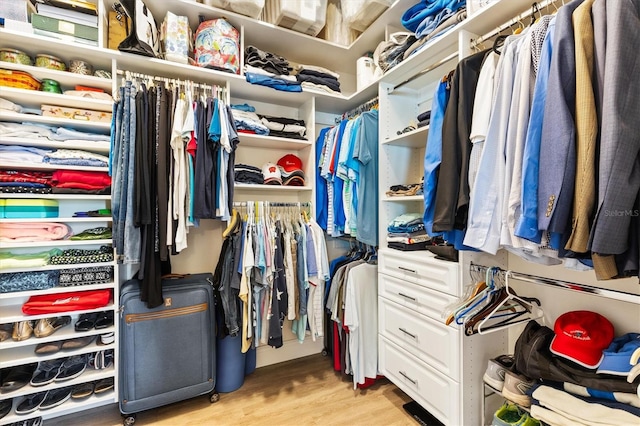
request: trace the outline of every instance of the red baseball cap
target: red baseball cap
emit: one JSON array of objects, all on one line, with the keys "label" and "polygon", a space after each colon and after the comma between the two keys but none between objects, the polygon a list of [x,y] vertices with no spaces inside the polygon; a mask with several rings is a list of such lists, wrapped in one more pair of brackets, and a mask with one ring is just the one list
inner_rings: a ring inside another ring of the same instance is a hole
[{"label": "red baseball cap", "polygon": [[600,314],[589,311],[570,311],[558,317],[554,325],[555,335],[550,346],[551,352],[557,355],[570,360],[587,368],[597,368],[602,361],[604,349],[608,348],[614,337],[614,328],[610,321]]},{"label": "red baseball cap", "polygon": [[302,162],[300,158],[293,154],[287,154],[278,160],[277,165],[281,166],[286,172],[290,172],[296,170],[302,170]]}]

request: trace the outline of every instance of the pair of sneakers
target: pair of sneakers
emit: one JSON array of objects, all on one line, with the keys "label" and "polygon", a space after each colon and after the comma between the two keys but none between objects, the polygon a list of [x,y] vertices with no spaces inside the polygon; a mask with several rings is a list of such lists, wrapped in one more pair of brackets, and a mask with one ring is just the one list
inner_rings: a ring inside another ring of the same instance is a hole
[{"label": "pair of sneakers", "polygon": [[531,403],[531,398],[526,393],[536,382],[516,372],[514,358],[509,355],[501,355],[488,361],[487,368],[483,376],[483,381],[490,386],[501,393],[506,399],[524,407],[530,407]]},{"label": "pair of sneakers", "polygon": [[492,426],[540,426],[540,422],[536,419],[532,417],[518,406],[510,403],[506,403],[496,411],[492,422]]}]

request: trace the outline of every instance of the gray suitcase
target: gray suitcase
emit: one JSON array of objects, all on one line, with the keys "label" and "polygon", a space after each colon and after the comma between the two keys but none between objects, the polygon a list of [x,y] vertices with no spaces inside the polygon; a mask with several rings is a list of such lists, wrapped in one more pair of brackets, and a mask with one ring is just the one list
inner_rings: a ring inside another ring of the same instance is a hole
[{"label": "gray suitcase", "polygon": [[136,413],[208,393],[211,401],[215,402],[220,398],[215,389],[215,371],[216,365],[214,328],[215,324],[213,282],[213,274],[203,273],[162,280],[164,305],[149,310],[140,299],[139,280],[129,280],[122,287],[120,297],[120,334],[119,405],[121,413],[125,416],[124,425],[133,425]]}]

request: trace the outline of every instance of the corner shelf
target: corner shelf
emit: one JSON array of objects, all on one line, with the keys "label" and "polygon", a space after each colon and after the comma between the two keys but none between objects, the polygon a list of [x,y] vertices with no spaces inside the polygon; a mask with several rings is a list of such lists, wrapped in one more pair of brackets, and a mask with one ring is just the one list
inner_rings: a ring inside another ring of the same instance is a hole
[{"label": "corner shelf", "polygon": [[403,146],[413,148],[423,148],[426,146],[429,126],[427,125],[402,134],[393,136],[389,138],[382,140],[381,144],[384,145]]}]

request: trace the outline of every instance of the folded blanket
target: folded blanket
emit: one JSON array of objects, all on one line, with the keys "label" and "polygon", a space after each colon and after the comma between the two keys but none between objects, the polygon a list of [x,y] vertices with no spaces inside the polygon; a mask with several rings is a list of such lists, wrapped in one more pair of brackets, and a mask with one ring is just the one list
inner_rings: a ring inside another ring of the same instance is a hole
[{"label": "folded blanket", "polygon": [[48,251],[25,254],[16,254],[9,252],[4,252],[0,253],[0,269],[25,268],[34,268],[48,265],[51,258],[64,253],[59,249],[55,248]]},{"label": "folded blanket", "polygon": [[73,234],[70,227],[63,223],[46,222],[30,223],[13,223],[0,223],[0,241],[11,242],[47,241],[64,239]]}]

